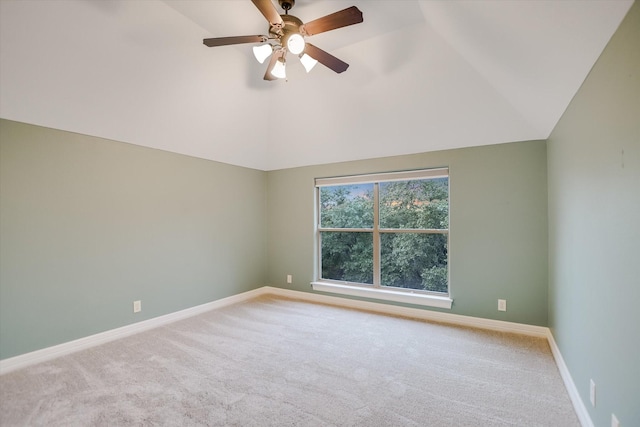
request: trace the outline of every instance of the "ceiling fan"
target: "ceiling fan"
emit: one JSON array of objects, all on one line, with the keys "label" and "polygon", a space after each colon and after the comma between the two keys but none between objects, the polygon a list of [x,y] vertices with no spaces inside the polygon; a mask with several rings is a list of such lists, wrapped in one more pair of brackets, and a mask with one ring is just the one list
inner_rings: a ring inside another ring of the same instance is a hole
[{"label": "ceiling fan", "polygon": [[269,24],[268,35],[256,35],[210,38],[202,40],[206,46],[212,47],[248,43],[262,43],[252,49],[256,58],[261,64],[270,56],[272,56],[263,79],[271,81],[281,78],[286,78],[286,54],[290,53],[299,57],[302,64],[308,72],[319,62],[337,73],[342,73],[348,68],[348,64],[323,50],[305,41],[306,37],[351,25],[363,22],[363,14],[357,7],[353,6],[306,23],[304,23],[298,18],[288,13],[295,4],[295,0],[278,0],[279,4],[285,12],[284,16],[279,14],[271,0],[251,0],[267,20]]}]

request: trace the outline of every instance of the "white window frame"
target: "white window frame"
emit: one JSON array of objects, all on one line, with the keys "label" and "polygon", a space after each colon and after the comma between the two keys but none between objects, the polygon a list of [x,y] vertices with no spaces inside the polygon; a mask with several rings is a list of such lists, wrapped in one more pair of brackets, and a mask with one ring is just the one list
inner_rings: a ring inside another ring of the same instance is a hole
[{"label": "white window frame", "polygon": [[[315,179],[315,196],[316,204],[315,208],[316,268],[316,278],[311,284],[314,290],[323,292],[427,306],[440,308],[451,309],[452,303],[450,284],[450,265],[449,261],[450,245],[448,244],[447,276],[448,294],[417,290],[381,286],[380,246],[380,235],[384,233],[411,233],[434,234],[446,234],[449,242],[449,229],[385,229],[379,227],[379,183],[386,182],[449,177],[449,168],[437,168],[408,171],[336,177]],[[322,264],[321,233],[326,231],[361,232],[373,233],[373,261],[374,267],[373,284],[364,284],[326,279],[321,278]],[[347,184],[374,184],[373,228],[352,229],[338,228],[322,228],[320,222],[320,188],[327,186],[349,185]]]}]

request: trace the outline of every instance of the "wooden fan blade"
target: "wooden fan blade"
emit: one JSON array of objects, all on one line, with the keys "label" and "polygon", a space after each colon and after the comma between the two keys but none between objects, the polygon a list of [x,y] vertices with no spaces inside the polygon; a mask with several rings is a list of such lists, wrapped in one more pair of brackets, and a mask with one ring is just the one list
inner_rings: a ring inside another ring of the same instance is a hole
[{"label": "wooden fan blade", "polygon": [[282,26],[283,21],[280,15],[273,4],[271,0],[251,0],[271,25]]},{"label": "wooden fan blade", "polygon": [[272,75],[271,72],[277,60],[283,56],[284,52],[281,50],[274,52],[271,57],[270,61],[268,65],[263,79],[266,80],[270,81],[277,80],[277,78]]},{"label": "wooden fan blade", "polygon": [[206,46],[211,47],[230,45],[236,44],[251,43],[259,43],[267,41],[267,36],[259,35],[252,35],[250,36],[236,36],[228,37],[212,38],[204,39],[203,42]]},{"label": "wooden fan blade", "polygon": [[306,43],[304,52],[312,58],[316,60],[337,73],[341,73],[347,70],[350,65],[344,62],[332,55],[323,50],[318,48],[310,43]]},{"label": "wooden fan blade", "polygon": [[303,24],[300,28],[301,33],[306,36],[310,36],[343,27],[363,22],[363,13],[355,6],[353,6],[348,8]]}]

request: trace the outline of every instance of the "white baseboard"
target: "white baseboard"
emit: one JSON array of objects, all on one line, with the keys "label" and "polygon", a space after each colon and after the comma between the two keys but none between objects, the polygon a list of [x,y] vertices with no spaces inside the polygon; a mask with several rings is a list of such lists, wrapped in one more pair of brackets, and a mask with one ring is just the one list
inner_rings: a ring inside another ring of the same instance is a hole
[{"label": "white baseboard", "polygon": [[212,310],[248,300],[264,294],[264,288],[259,288],[254,290],[235,295],[165,315],[132,324],[85,337],[75,340],[10,358],[0,360],[0,375],[5,374],[29,366],[96,346],[164,325]]},{"label": "white baseboard", "polygon": [[366,301],[350,299],[334,296],[303,292],[267,286],[263,288],[266,294],[272,294],[284,297],[341,306],[399,316],[446,323],[505,332],[511,332],[526,335],[546,338],[548,334],[548,328],[539,326],[502,321],[426,310]]},{"label": "white baseboard", "polygon": [[579,419],[583,427],[594,427],[593,423],[579,394],[552,334],[549,328],[537,326],[426,310],[344,298],[265,286],[260,288],[183,310],[136,323],[14,357],[0,360],[0,375],[99,345],[209,311],[269,294],[287,298],[364,310],[386,314],[504,332],[508,332],[545,338],[547,339],[564,383]]},{"label": "white baseboard", "polygon": [[557,366],[575,410],[580,422],[583,427],[595,427],[590,417],[587,409],[583,401],[580,396],[575,384],[561,354],[560,350],[556,343],[550,328],[547,337],[548,341]]}]

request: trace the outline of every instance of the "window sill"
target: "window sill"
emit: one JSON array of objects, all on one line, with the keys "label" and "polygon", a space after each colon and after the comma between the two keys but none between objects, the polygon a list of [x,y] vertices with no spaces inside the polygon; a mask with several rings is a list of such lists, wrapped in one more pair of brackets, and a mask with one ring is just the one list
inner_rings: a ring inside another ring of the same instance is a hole
[{"label": "window sill", "polygon": [[449,297],[445,296],[438,296],[418,293],[414,293],[409,291],[398,291],[376,288],[371,288],[324,282],[311,282],[313,290],[324,292],[382,300],[440,308],[451,309],[453,300]]}]

